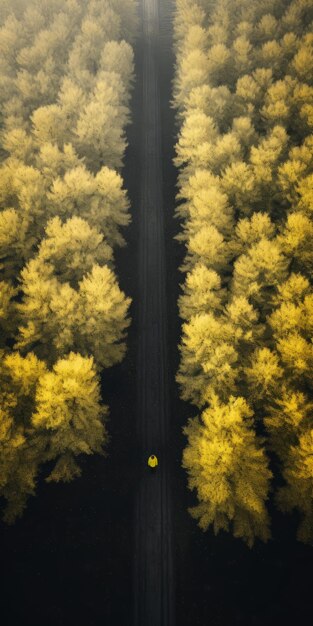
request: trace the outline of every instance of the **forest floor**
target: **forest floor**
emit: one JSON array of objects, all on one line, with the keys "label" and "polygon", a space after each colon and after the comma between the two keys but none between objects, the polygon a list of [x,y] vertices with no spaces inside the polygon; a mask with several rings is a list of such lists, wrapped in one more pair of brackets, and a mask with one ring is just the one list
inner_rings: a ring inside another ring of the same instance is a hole
[{"label": "forest floor", "polygon": [[[47,485],[41,479],[35,498],[31,498],[23,518],[10,528],[1,523],[0,532],[1,625],[10,626],[142,626],[219,626],[276,626],[290,621],[305,625],[311,612],[311,549],[295,541],[296,520],[273,513],[273,540],[266,545],[259,543],[251,550],[228,534],[202,533],[186,511],[196,500],[186,489],[186,476],[181,467],[182,451],[185,441],[181,430],[191,412],[191,408],[180,401],[175,379],[179,356],[177,346],[180,334],[177,301],[181,277],[177,270],[184,250],[173,239],[180,225],[173,219],[176,175],[172,162],[175,139],[174,113],[169,107],[173,69],[171,0],[141,0],[142,31],[136,46],[136,65],[137,81],[133,101],[133,123],[128,132],[129,143],[124,174],[132,205],[133,222],[125,234],[128,244],[117,256],[117,267],[122,289],[133,298],[127,356],[124,362],[103,374],[103,394],[111,409],[109,428],[111,438],[107,456],[82,459],[82,477],[67,485]],[[153,476],[147,471],[146,460],[152,450],[160,457],[160,468]]]}]

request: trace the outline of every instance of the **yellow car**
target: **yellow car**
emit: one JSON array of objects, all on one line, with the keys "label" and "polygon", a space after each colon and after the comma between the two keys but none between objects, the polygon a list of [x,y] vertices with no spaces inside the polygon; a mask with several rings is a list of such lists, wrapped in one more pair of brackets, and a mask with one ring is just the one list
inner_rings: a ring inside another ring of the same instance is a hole
[{"label": "yellow car", "polygon": [[148,466],[153,470],[155,470],[158,465],[158,460],[156,456],[156,455],[153,454],[149,456],[148,461]]}]

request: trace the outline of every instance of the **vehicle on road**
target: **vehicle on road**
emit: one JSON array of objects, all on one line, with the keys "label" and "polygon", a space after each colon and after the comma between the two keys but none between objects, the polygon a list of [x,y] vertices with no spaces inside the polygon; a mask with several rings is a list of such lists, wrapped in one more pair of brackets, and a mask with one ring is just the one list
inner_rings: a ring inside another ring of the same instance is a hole
[{"label": "vehicle on road", "polygon": [[147,463],[151,471],[155,471],[158,465],[158,458],[156,457],[157,456],[153,454],[149,456]]}]

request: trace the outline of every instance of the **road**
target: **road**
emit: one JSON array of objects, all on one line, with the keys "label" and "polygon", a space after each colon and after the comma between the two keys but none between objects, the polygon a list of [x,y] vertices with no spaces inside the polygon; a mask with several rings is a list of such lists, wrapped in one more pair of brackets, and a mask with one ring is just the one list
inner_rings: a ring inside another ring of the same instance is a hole
[{"label": "road", "polygon": [[[138,258],[137,365],[137,414],[136,428],[140,463],[136,496],[135,515],[134,588],[134,626],[174,626],[174,588],[172,542],[170,473],[168,459],[169,423],[170,417],[169,404],[167,312],[162,157],[162,123],[160,93],[160,60],[164,46],[171,45],[170,30],[166,26],[167,18],[159,15],[161,3],[157,0],[141,0],[140,7],[141,30],[137,48],[141,58],[136,67],[140,114],[137,118],[138,144],[140,148],[138,175],[138,183],[140,190],[138,212]],[[155,453],[159,459],[159,469],[153,474],[149,473],[146,462],[150,453]]]}]

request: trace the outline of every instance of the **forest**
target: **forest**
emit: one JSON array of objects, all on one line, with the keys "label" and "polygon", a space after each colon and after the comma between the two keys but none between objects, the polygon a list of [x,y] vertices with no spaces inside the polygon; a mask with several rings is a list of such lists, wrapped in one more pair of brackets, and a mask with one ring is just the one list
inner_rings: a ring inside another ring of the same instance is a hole
[{"label": "forest", "polygon": [[312,618],[311,581],[313,529],[313,0],[0,0],[0,541],[2,594],[0,615],[4,626],[207,626],[278,626],[289,621],[306,625]]},{"label": "forest", "polygon": [[47,2],[36,0],[1,1],[0,44],[1,101],[0,232],[1,280],[0,284],[1,348],[0,494],[5,500],[4,520],[11,522],[23,512],[28,496],[34,494],[38,475],[45,463],[46,481],[69,481],[80,474],[78,456],[105,452],[108,437],[106,423],[109,409],[101,395],[100,384],[103,370],[121,361],[125,356],[130,299],[121,291],[115,269],[114,250],[125,243],[124,231],[130,220],[128,195],[124,187],[121,171],[127,141],[125,132],[130,120],[129,104],[134,77],[133,44],[137,22],[134,0],[54,0]]},{"label": "forest", "polygon": [[179,170],[177,215],[182,227],[177,237],[185,246],[186,252],[181,271],[185,274],[178,309],[183,320],[178,381],[183,399],[195,405],[201,413],[188,421],[184,431],[188,441],[183,454],[183,466],[187,471],[189,488],[196,491],[198,503],[190,511],[202,529],[228,530],[251,546],[257,537],[265,541],[270,537],[269,498],[283,512],[297,511],[299,520],[297,537],[300,541],[311,542],[313,538],[313,500],[312,341],[313,305],[312,278],[313,142],[313,6],[311,0],[264,0],[257,2],[242,0],[177,0],[175,23],[176,64],[173,99],[179,127],[175,163]]}]

